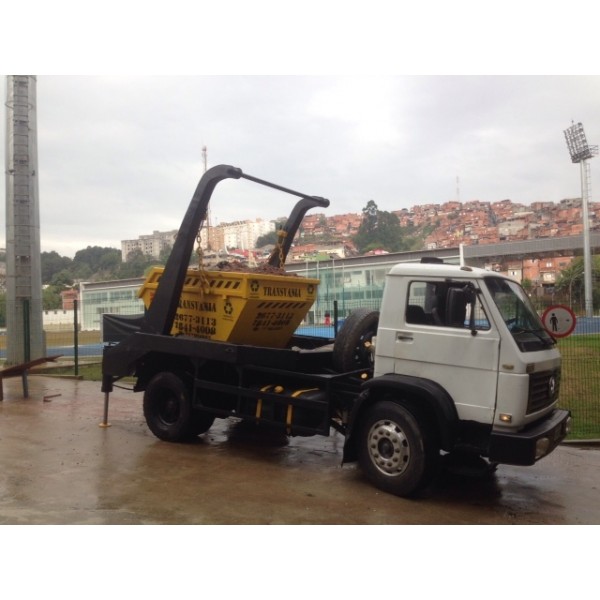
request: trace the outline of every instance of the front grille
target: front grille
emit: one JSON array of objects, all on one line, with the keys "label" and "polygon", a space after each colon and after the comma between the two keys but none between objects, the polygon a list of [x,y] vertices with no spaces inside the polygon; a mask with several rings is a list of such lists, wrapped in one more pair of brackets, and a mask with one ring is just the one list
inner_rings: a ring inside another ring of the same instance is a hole
[{"label": "front grille", "polygon": [[[558,398],[560,379],[560,370],[556,369],[551,371],[546,371],[530,374],[529,379],[529,393],[527,410],[527,414],[534,413],[553,403]],[[551,390],[551,381],[554,377],[554,394]]]}]

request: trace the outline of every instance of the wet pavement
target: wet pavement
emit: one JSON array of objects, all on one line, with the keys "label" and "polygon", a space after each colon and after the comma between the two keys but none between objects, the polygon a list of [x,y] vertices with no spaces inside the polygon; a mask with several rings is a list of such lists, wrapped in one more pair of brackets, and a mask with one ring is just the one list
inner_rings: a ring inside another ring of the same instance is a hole
[{"label": "wet pavement", "polygon": [[427,496],[419,500],[401,499],[381,492],[367,482],[356,465],[340,466],[343,439],[338,433],[328,437],[289,438],[259,431],[235,420],[217,420],[212,429],[191,445],[171,444],[156,439],[147,429],[142,412],[142,395],[118,389],[111,396],[108,429],[99,426],[103,416],[103,398],[99,383],[30,375],[29,398],[24,399],[20,378],[4,380],[4,401],[0,403],[0,524],[457,524],[600,524],[600,448],[566,444],[532,467],[500,466],[495,474],[482,478],[445,473]]}]

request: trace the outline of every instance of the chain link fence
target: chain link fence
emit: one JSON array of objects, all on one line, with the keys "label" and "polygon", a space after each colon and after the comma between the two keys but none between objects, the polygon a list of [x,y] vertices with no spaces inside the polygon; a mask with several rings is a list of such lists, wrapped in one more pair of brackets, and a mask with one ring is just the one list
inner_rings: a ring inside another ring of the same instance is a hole
[{"label": "chain link fence", "polygon": [[[561,407],[571,410],[574,424],[571,439],[600,439],[600,316],[586,317],[582,294],[574,294],[573,290],[551,291],[547,290],[542,293],[531,293],[532,300],[537,311],[541,316],[549,306],[563,305],[571,309],[577,317],[576,327],[570,336],[558,339],[558,346],[562,356],[562,371],[560,401]],[[334,339],[350,312],[358,308],[367,308],[379,310],[383,293],[383,281],[372,282],[368,285],[356,284],[335,289],[334,283],[338,274],[332,271],[319,274],[322,280],[317,299],[299,328],[298,333]],[[44,341],[47,357],[60,356],[56,362],[46,365],[46,371],[68,375],[77,376],[91,367],[99,378],[103,344],[100,327],[85,329],[81,318],[75,319],[76,311],[70,311],[70,323],[64,319],[44,325]],[[6,358],[6,335],[0,335],[0,361],[4,362]],[[141,313],[139,305],[131,305],[130,309],[120,308],[119,314],[137,314]],[[100,323],[103,309],[100,305],[94,309],[98,313],[96,321]],[[600,288],[600,278],[594,276],[594,286]],[[594,306],[600,306],[600,298],[594,298]]]},{"label": "chain link fence", "polygon": [[[569,409],[573,414],[573,429],[569,439],[578,440],[600,440],[600,316],[586,317],[583,302],[570,302],[562,294],[544,294],[532,299],[540,316],[551,306],[562,305],[571,309],[576,316],[576,326],[569,336],[558,339],[558,345],[562,358],[562,368],[559,407]],[[361,307],[379,311],[381,298],[376,292],[374,298],[370,290],[358,291],[351,291],[343,306],[340,300],[320,297],[313,307],[307,321],[298,331],[303,334],[333,338],[343,325],[344,319],[351,310]]]}]

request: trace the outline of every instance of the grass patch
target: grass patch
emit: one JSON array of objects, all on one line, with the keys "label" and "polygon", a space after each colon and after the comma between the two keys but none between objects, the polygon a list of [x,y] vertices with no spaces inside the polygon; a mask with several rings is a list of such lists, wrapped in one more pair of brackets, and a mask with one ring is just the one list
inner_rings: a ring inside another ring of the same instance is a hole
[{"label": "grass patch", "polygon": [[[101,363],[94,363],[92,364],[87,364],[79,365],[77,376],[78,376],[84,380],[93,381],[102,381],[102,368]],[[72,364],[71,366],[56,366],[36,369],[35,373],[54,376],[62,376],[64,377],[75,376],[75,368]]]},{"label": "grass patch", "polygon": [[560,403],[561,407],[571,410],[573,421],[573,430],[569,439],[600,439],[600,335],[592,335],[573,336],[559,340],[559,347],[562,357],[562,375],[560,395]]},{"label": "grass patch", "polygon": [[[62,346],[70,346],[74,345],[74,334],[73,330],[45,331],[44,334],[46,346],[50,352],[53,347]],[[80,331],[78,334],[78,345],[100,344],[101,340],[101,336],[100,331]],[[5,350],[7,341],[6,335],[0,336],[0,349]]]}]

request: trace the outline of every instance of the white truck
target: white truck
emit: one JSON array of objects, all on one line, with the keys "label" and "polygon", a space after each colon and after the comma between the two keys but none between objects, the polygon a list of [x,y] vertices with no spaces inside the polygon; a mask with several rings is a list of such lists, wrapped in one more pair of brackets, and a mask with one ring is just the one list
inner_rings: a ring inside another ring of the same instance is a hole
[{"label": "white truck", "polygon": [[[160,440],[182,443],[206,432],[217,418],[235,418],[282,429],[290,435],[328,435],[334,430],[345,436],[343,462],[358,461],[367,478],[380,489],[401,496],[415,496],[431,483],[444,457],[474,457],[489,464],[531,465],[548,454],[569,434],[570,411],[558,408],[561,360],[555,341],[545,329],[520,284],[505,276],[481,269],[433,262],[395,265],[388,274],[380,311],[360,309],[349,314],[335,339],[291,335],[284,345],[269,345],[269,331],[299,300],[300,291],[277,300],[265,292],[265,281],[249,276],[248,292],[262,306],[253,326],[262,341],[260,345],[211,339],[201,326],[194,337],[190,324],[204,322],[205,317],[178,314],[191,303],[181,301],[185,281],[202,279],[187,270],[187,261],[213,189],[221,179],[243,177],[302,197],[300,205],[272,256],[281,267],[297,226],[307,208],[328,205],[328,200],[298,193],[243,174],[240,170],[224,165],[209,170],[200,182],[147,312],[136,318],[111,317],[104,323],[105,341],[102,390],[105,394],[105,422],[113,383],[124,376],[135,376],[135,390],[144,392],[144,413],[148,427]],[[235,311],[230,291],[221,290],[211,302],[198,303],[212,311],[211,333]],[[295,290],[293,282],[280,288],[285,292]],[[214,287],[230,285],[219,280]],[[189,329],[173,330],[178,324]]]},{"label": "white truck", "polygon": [[415,486],[428,470],[428,461],[434,469],[440,452],[468,452],[485,457],[492,463],[530,465],[553,450],[570,430],[570,412],[557,408],[561,368],[561,360],[555,341],[545,329],[522,287],[512,279],[487,270],[434,263],[430,264],[398,264],[388,273],[373,349],[373,377],[363,384],[370,407],[362,425],[363,437],[357,446],[362,465],[380,486],[393,492],[399,488],[400,474],[406,472],[411,461],[421,465],[415,471]]}]

